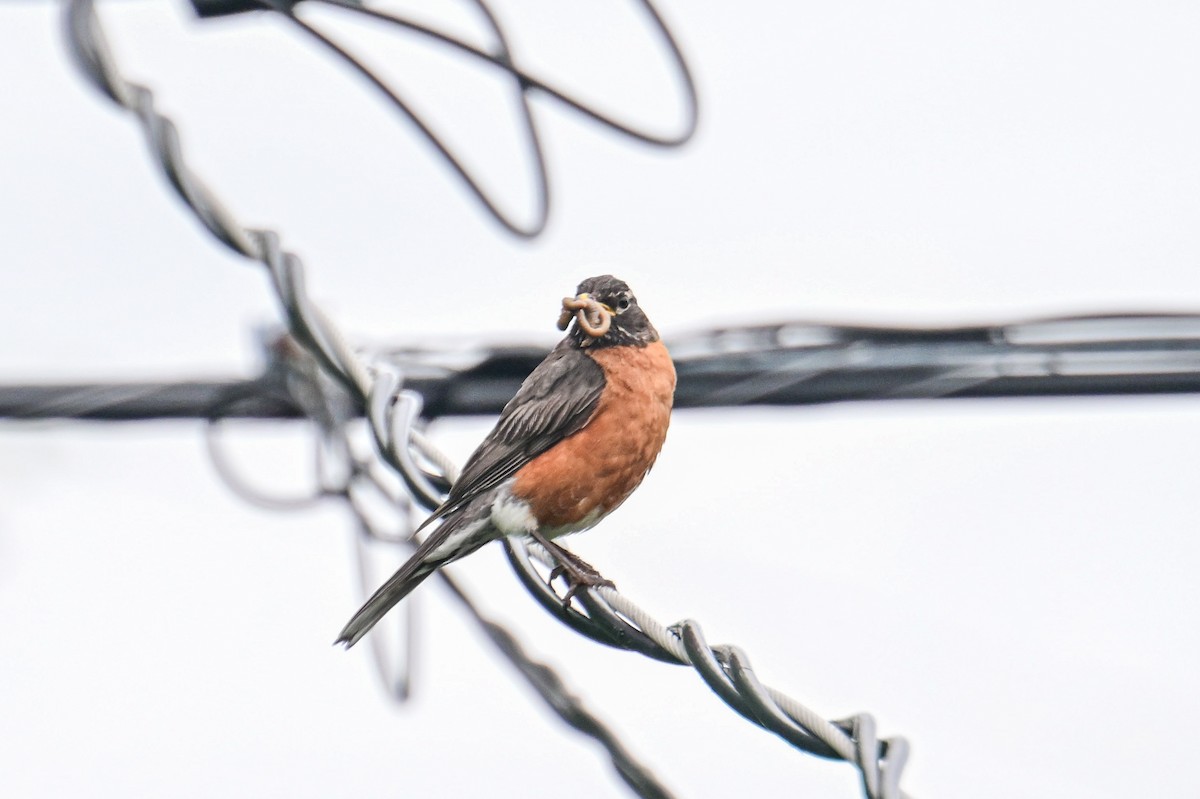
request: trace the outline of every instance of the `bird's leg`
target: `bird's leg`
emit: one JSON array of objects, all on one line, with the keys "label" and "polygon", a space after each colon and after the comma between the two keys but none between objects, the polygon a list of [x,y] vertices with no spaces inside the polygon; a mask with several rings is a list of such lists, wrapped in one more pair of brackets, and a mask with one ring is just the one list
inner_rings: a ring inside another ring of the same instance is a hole
[{"label": "bird's leg", "polygon": [[605,578],[593,567],[577,555],[548,539],[537,531],[532,531],[531,537],[551,554],[556,563],[549,576],[550,583],[559,576],[565,576],[567,580],[567,590],[562,599],[564,607],[568,606],[575,595],[584,588],[604,586],[615,587],[613,582]]}]

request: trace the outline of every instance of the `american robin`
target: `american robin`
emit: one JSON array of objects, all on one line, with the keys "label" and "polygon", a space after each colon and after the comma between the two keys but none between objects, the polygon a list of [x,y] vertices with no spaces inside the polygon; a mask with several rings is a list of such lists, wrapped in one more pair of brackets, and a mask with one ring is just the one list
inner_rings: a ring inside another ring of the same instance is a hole
[{"label": "american robin", "polygon": [[571,582],[567,597],[582,586],[612,585],[579,558],[553,542],[558,536],[590,528],[620,505],[642,481],[657,458],[668,429],[676,375],[668,352],[626,283],[608,274],[580,282],[575,298],[565,298],[559,324],[568,334],[529,376],[503,410],[496,425],[470,457],[446,499],[420,527],[442,520],[406,563],[364,605],[340,632],[337,642],[352,646],[387,612],[440,567],[472,553],[486,543],[504,536],[529,536],[550,550]]}]

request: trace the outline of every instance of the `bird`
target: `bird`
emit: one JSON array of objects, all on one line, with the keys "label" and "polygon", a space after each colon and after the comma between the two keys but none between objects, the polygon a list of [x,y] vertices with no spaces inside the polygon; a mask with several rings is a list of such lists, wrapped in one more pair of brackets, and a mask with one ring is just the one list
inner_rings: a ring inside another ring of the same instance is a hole
[{"label": "bird", "polygon": [[589,529],[623,503],[641,483],[661,452],[670,421],[676,378],[671,356],[627,283],[608,274],[583,279],[573,297],[563,297],[558,326],[567,334],[526,379],[502,411],[494,427],[468,459],[445,499],[417,529],[417,533],[439,521],[410,558],[372,595],[343,628],[335,642],[351,648],[395,605],[443,566],[471,554],[490,541],[509,536],[533,538],[550,552],[558,564],[551,576],[566,575],[569,585],[564,604],[582,587],[612,585],[587,563],[555,542],[560,536]]}]

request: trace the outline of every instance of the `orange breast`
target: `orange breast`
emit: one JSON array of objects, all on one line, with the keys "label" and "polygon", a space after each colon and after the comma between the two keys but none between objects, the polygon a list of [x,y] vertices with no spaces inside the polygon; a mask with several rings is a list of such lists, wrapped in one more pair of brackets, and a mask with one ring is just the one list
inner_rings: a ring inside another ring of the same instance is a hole
[{"label": "orange breast", "polygon": [[607,384],[599,406],[589,424],[528,463],[519,473],[512,488],[513,494],[529,502],[533,513],[543,531],[555,535],[586,528],[620,505],[638,486],[655,461],[667,434],[676,376],[669,353],[660,341],[643,348],[629,347],[607,348],[588,353],[604,370]]}]

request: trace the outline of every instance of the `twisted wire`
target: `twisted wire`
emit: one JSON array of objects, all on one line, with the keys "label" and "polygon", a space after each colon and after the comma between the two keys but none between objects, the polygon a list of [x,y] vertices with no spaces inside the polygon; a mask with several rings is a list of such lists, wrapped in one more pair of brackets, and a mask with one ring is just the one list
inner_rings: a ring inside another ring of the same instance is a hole
[{"label": "twisted wire", "polygon": [[[335,385],[364,407],[377,455],[392,467],[416,502],[429,508],[436,506],[454,469],[425,436],[413,435],[420,414],[421,396],[403,388],[403,374],[385,366],[370,367],[345,341],[335,325],[307,296],[301,259],[282,248],[277,233],[244,228],[185,164],[175,124],[155,110],[152,92],[121,77],[100,26],[92,0],[69,0],[65,10],[69,44],[85,75],[109,98],[136,115],[170,184],[213,235],[236,252],[265,264],[292,336]],[[843,723],[828,723],[787,696],[759,684],[743,652],[733,647],[708,647],[698,625],[690,621],[676,625],[674,634],[614,591],[593,589],[579,595],[587,614],[558,605],[575,629],[618,646],[623,639],[636,640],[641,651],[662,650],[652,656],[675,662],[690,662],[717,694],[739,713],[807,752],[854,762],[861,772],[864,792],[869,799],[899,799],[899,775],[907,748],[902,739],[878,743],[871,718],[863,715]],[[440,576],[493,642],[562,719],[604,745],[623,781],[642,797],[664,797],[670,794],[566,688],[554,672],[529,658],[512,635],[484,617],[450,577],[441,571]],[[509,544],[509,554],[526,584],[539,583],[535,596],[554,592],[544,579],[529,580],[534,568],[517,544]],[[328,436],[346,427],[346,418],[328,409],[315,415]],[[348,486],[341,490],[366,532],[377,536],[369,517],[354,502]],[[506,46],[493,60],[511,71],[525,91],[528,78],[511,67]],[[424,470],[413,457],[413,447],[430,463],[442,466],[443,476]],[[353,476],[376,480],[378,474],[360,467],[350,470]],[[291,3],[274,8],[291,18]],[[328,395],[326,385],[309,398]],[[408,693],[407,677],[396,692]],[[481,197],[485,205],[505,224],[505,220]],[[348,446],[334,447],[345,456]],[[520,235],[533,235],[530,231],[513,230]]]},{"label": "twisted wire", "polygon": [[731,645],[708,646],[699,623],[689,619],[667,626],[612,587],[590,588],[575,595],[586,612],[580,612],[573,603],[567,606],[533,564],[533,559],[551,567],[555,560],[542,547],[512,539],[504,539],[505,552],[525,587],[551,615],[598,643],[635,652],[668,663],[692,666],[703,680],[728,706],[750,721],[774,733],[798,749],[820,757],[849,761],[859,769],[865,794],[870,799],[900,799],[907,796],[898,786],[910,744],[901,736],[879,741],[875,734],[875,721],[869,714],[859,714],[839,721],[829,721],[785,693],[757,682],[745,652]]}]

